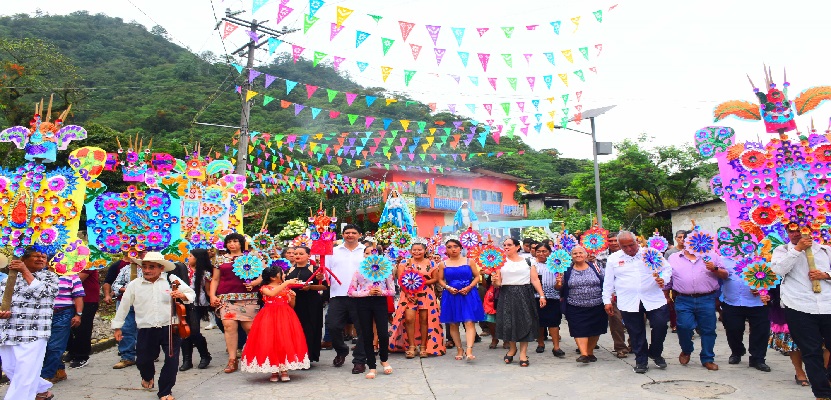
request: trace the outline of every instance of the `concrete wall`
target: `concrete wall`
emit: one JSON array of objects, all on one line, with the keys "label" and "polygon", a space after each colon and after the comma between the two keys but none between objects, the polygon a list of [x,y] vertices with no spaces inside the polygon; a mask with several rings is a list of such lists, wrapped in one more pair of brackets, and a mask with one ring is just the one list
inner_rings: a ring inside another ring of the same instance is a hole
[{"label": "concrete wall", "polygon": [[672,212],[671,217],[673,232],[680,230],[688,230],[692,228],[691,221],[694,219],[697,225],[701,226],[701,228],[714,234],[719,227],[729,226],[730,222],[728,217],[726,203],[719,201],[696,206]]}]

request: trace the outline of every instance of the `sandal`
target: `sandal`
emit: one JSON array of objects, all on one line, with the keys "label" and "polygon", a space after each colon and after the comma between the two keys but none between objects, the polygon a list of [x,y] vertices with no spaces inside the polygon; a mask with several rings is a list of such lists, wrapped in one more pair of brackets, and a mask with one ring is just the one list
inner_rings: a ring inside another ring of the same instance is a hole
[{"label": "sandal", "polygon": [[289,376],[287,371],[282,371],[280,377],[283,382],[288,382],[291,380]]},{"label": "sandal", "polygon": [[519,362],[519,366],[522,367],[528,367],[530,363],[529,360],[520,360]]},{"label": "sandal", "polygon": [[370,369],[369,374],[368,372],[365,376],[366,379],[375,379],[376,375],[376,370],[372,369]]},{"label": "sandal", "polygon": [[149,390],[154,388],[154,382],[153,380],[147,381],[142,380],[141,383],[142,388]]},{"label": "sandal", "polygon": [[810,382],[806,379],[799,379],[798,380],[797,375],[795,375],[794,378],[797,384],[801,386],[810,386]]},{"label": "sandal", "polygon": [[232,373],[238,370],[238,359],[229,359],[229,360],[224,370],[225,373]]},{"label": "sandal", "polygon": [[405,357],[408,359],[413,359],[415,356],[415,350],[411,349],[413,348],[408,348],[405,352]]},{"label": "sandal", "polygon": [[461,348],[459,348],[456,357],[455,355],[455,360],[457,360],[458,361],[463,359],[464,357],[463,353]]},{"label": "sandal", "polygon": [[280,380],[280,378],[279,373],[272,373],[270,378],[269,379],[270,382],[279,382]]},{"label": "sandal", "polygon": [[453,340],[447,340],[445,343],[445,347],[448,349],[453,349],[455,346],[455,344]]},{"label": "sandal", "polygon": [[426,349],[421,349],[419,346],[419,357],[422,358],[427,358],[429,355]]},{"label": "sandal", "polygon": [[385,375],[389,375],[392,374],[393,370],[393,369],[389,363],[388,362],[385,366],[384,363],[381,363],[383,368],[383,372]]},{"label": "sandal", "polygon": [[54,398],[54,394],[49,391],[43,393],[37,394],[35,399],[38,400],[51,400]]},{"label": "sandal", "polygon": [[467,347],[467,352],[466,357],[467,361],[474,361],[476,358],[476,356],[472,354],[472,351],[473,347],[471,346],[472,347]]},{"label": "sandal", "polygon": [[514,356],[509,356],[506,352],[506,354],[503,359],[506,365],[507,364],[511,364]]}]

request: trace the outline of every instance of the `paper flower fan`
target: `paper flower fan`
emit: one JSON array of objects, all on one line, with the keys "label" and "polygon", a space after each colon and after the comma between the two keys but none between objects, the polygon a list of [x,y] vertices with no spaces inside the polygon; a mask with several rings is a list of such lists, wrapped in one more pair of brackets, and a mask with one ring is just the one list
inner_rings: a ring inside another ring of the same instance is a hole
[{"label": "paper flower fan", "polygon": [[608,248],[608,242],[606,238],[608,234],[607,230],[595,226],[585,232],[581,239],[582,246],[591,254],[596,254],[601,252]]},{"label": "paper flower fan", "polygon": [[233,264],[233,271],[236,276],[245,281],[248,282],[255,280],[260,276],[264,267],[263,260],[255,254],[248,253],[236,258]]},{"label": "paper flower fan", "polygon": [[559,243],[560,247],[570,254],[573,249],[577,246],[578,242],[575,236],[565,231],[563,235],[560,236]]},{"label": "paper flower fan", "polygon": [[702,256],[713,251],[715,248],[717,241],[714,235],[708,232],[700,230],[696,230],[687,235],[685,242],[685,249],[691,253]]},{"label": "paper flower fan", "polygon": [[393,236],[391,244],[396,247],[400,249],[405,249],[409,248],[412,244],[412,236],[408,233],[403,230]]},{"label": "paper flower fan", "polygon": [[282,258],[271,260],[270,266],[271,265],[272,266],[281,268],[284,271],[288,271],[291,267],[291,263],[288,259]]},{"label": "paper flower fan", "polygon": [[469,227],[467,230],[460,235],[459,239],[463,247],[468,250],[477,246],[480,244],[482,237],[478,232],[473,230]]},{"label": "paper flower fan", "polygon": [[742,277],[748,286],[753,289],[761,291],[766,291],[777,286],[780,282],[779,278],[771,269],[768,263],[761,260],[759,260],[744,267],[742,271]]},{"label": "paper flower fan", "polygon": [[305,233],[294,238],[292,242],[292,246],[295,247],[304,247],[311,248],[312,244],[312,240],[307,236],[306,237]]},{"label": "paper flower fan", "polygon": [[412,295],[423,290],[425,286],[425,282],[424,278],[421,274],[416,271],[410,270],[402,274],[398,282],[401,289],[406,293]]},{"label": "paper flower fan", "polygon": [[651,247],[644,250],[642,256],[643,260],[647,267],[654,273],[660,272],[663,266],[663,257],[661,253],[657,250]]},{"label": "paper flower fan", "polygon": [[274,245],[274,241],[272,237],[265,233],[258,233],[251,238],[251,246],[259,252],[264,254],[268,254],[272,249]]},{"label": "paper flower fan", "polygon": [[496,271],[502,268],[506,260],[504,252],[500,249],[491,245],[487,245],[477,251],[476,260],[483,270],[491,271]]},{"label": "paper flower fan", "polygon": [[738,275],[742,275],[745,268],[753,264],[767,261],[763,257],[754,255],[750,255],[752,256],[745,257],[736,262],[734,266],[734,272]]},{"label": "paper flower fan", "polygon": [[436,254],[443,258],[446,257],[446,246],[443,244],[441,244],[436,247]]},{"label": "paper flower fan", "polygon": [[666,251],[669,247],[669,244],[667,240],[656,231],[652,236],[647,239],[647,243],[648,247],[656,250],[662,253]]},{"label": "paper flower fan", "polygon": [[90,249],[84,244],[82,240],[78,239],[65,245],[59,253],[54,257],[52,261],[54,269],[57,274],[66,276],[76,274],[86,269],[89,264]]},{"label": "paper flower fan", "polygon": [[551,272],[556,274],[563,273],[570,267],[572,263],[572,259],[570,253],[562,249],[558,249],[549,255],[546,261],[546,266],[549,270]]},{"label": "paper flower fan", "polygon": [[378,255],[370,255],[363,260],[360,266],[359,271],[363,277],[373,282],[380,282],[388,278],[392,274],[393,266],[388,258]]}]

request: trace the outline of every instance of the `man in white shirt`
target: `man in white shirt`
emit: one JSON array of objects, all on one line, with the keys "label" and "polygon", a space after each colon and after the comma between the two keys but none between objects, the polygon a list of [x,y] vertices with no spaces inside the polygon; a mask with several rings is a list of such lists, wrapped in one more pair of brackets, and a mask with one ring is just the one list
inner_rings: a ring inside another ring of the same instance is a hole
[{"label": "man in white shirt", "polygon": [[366,359],[361,330],[358,323],[357,312],[354,299],[347,296],[349,285],[353,276],[357,271],[364,258],[364,252],[365,246],[360,243],[361,232],[357,225],[347,223],[342,232],[344,242],[333,249],[333,254],[325,257],[326,266],[341,280],[339,284],[334,278],[330,282],[330,295],[326,323],[326,327],[337,354],[333,361],[334,367],[342,367],[349,352],[349,348],[344,340],[343,333],[344,327],[350,319],[354,324],[358,336],[352,360],[353,365],[352,374],[360,374],[366,371]]},{"label": "man in white shirt", "polygon": [[[121,329],[132,306],[135,313],[135,319],[138,329],[136,352],[136,365],[140,372],[143,388],[151,390],[154,386],[155,369],[154,362],[160,351],[164,354],[164,364],[160,373],[158,395],[161,400],[173,399],[172,389],[175,384],[179,360],[179,351],[181,340],[177,335],[173,335],[172,349],[170,345],[169,332],[172,318],[171,313],[171,301],[178,299],[189,305],[195,298],[195,291],[177,277],[167,273],[175,269],[175,264],[164,259],[163,255],[157,252],[148,252],[143,259],[132,259],[133,262],[141,266],[142,276],[131,281],[127,286],[118,309],[112,323],[115,340],[120,341],[124,338]],[[177,290],[171,290],[171,284],[176,282],[180,285]]]},{"label": "man in white shirt", "polygon": [[[648,358],[652,358],[658,368],[666,368],[666,362],[662,356],[664,340],[666,336],[669,317],[668,309],[662,288],[671,279],[672,269],[662,256],[662,266],[659,271],[652,271],[645,263],[642,256],[644,249],[639,247],[636,237],[632,232],[622,231],[616,236],[621,250],[610,255],[607,260],[602,296],[607,314],[611,316],[614,312],[612,296],[617,295],[617,305],[621,312],[624,323],[629,334],[636,360],[635,373],[645,373],[648,369]],[[651,328],[651,345],[647,344],[644,316],[649,319]]]},{"label": "man in white shirt", "polygon": [[[827,348],[831,347],[831,280],[831,248],[814,242],[810,236],[802,237],[801,228],[791,223],[788,229],[789,243],[776,248],[773,253],[771,269],[782,279],[780,286],[781,302],[792,338],[799,348],[813,393],[816,398],[831,398],[831,390],[823,358],[823,343]],[[810,271],[805,250],[811,248],[816,270]],[[819,282],[820,292],[816,293],[813,288],[814,282]]]}]

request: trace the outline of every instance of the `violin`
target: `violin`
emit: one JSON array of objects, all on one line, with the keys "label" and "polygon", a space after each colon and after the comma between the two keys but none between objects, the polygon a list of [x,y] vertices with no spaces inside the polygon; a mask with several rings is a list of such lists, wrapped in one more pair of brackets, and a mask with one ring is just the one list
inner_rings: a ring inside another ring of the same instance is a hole
[{"label": "violin", "polygon": [[[169,354],[171,358],[173,355],[173,335],[175,334],[182,339],[186,339],[191,335],[190,328],[187,322],[187,311],[185,305],[175,299],[171,299],[171,323],[169,333]],[[170,283],[172,292],[178,290],[180,283],[179,281],[174,281]],[[174,324],[173,321],[173,317],[177,317],[178,323]]]}]

